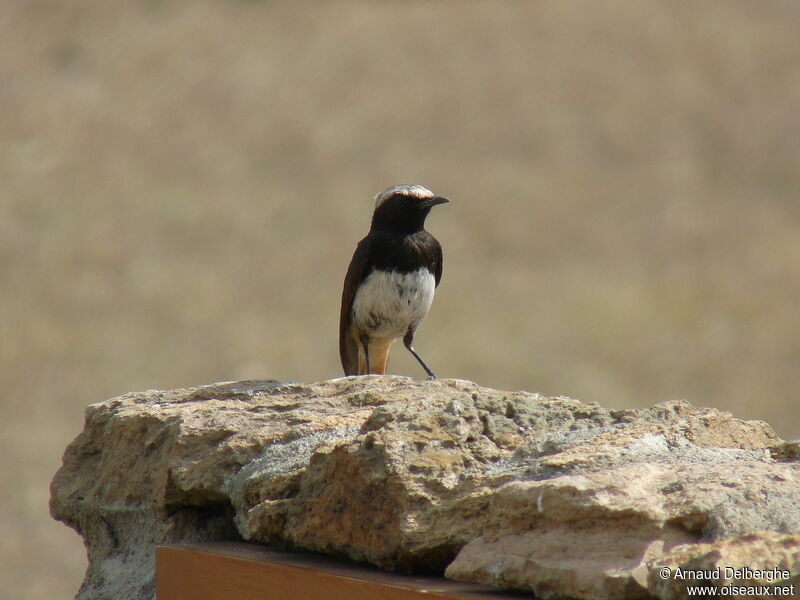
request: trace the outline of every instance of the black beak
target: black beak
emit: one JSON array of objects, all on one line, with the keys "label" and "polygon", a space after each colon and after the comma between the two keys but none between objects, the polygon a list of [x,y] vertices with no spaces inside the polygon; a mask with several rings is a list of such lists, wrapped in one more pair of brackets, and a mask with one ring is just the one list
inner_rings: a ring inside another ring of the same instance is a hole
[{"label": "black beak", "polygon": [[421,208],[427,209],[440,204],[448,203],[449,199],[439,196],[433,196],[433,197],[423,200],[417,205]]}]

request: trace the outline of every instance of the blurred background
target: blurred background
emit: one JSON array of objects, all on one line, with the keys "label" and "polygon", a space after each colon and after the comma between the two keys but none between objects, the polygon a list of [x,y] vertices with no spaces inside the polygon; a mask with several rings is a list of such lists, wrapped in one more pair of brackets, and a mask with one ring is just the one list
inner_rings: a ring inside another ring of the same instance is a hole
[{"label": "blurred background", "polygon": [[[666,3],[602,2],[276,2],[253,0],[7,1],[0,4],[0,322],[0,576],[3,592],[18,600],[68,598],[78,590],[86,560],[79,537],[47,514],[48,486],[66,444],[81,431],[84,406],[128,391],[253,378],[311,382],[339,376],[337,333],[341,283],[355,244],[368,230],[373,194],[394,183],[421,183],[454,202],[433,212],[427,224],[445,248],[444,277],[430,314],[418,333],[416,347],[440,376],[471,379],[485,386],[571,396],[613,407],[641,407],[680,398],[770,422],[786,439],[800,437],[800,35],[800,4],[792,0],[683,0]],[[389,371],[422,378],[419,367],[398,345]]]}]

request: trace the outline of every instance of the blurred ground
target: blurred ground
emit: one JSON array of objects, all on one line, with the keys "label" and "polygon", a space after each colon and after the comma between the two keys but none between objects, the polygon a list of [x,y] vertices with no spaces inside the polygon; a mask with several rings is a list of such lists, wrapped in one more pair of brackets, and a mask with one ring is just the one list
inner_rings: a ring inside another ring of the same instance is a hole
[{"label": "blurred ground", "polygon": [[[69,598],[78,588],[85,560],[79,537],[47,517],[48,484],[65,445],[81,430],[83,406],[128,391],[254,377],[312,381],[338,376],[337,325],[341,281],[356,241],[367,232],[373,194],[394,183],[418,182],[454,200],[428,220],[445,249],[445,274],[430,316],[420,329],[416,346],[437,373],[496,387],[563,394],[616,407],[646,406],[676,397],[769,421],[785,438],[800,436],[800,167],[800,4],[789,0],[646,3],[334,2],[199,1],[194,3],[33,0],[0,4],[0,375],[3,393],[0,403],[0,581],[9,599]],[[389,370],[421,378],[419,366],[396,348]]]}]

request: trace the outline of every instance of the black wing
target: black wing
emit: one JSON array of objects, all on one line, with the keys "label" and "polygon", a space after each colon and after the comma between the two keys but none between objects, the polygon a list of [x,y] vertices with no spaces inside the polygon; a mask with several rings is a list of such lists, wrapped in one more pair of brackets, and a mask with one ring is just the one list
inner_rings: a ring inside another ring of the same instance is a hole
[{"label": "black wing", "polygon": [[344,282],[340,315],[339,346],[341,362],[345,375],[358,375],[358,349],[350,333],[352,304],[358,287],[371,270],[371,243],[368,236],[359,242],[350,263]]},{"label": "black wing", "polygon": [[441,246],[435,238],[434,239],[435,244],[433,248],[434,268],[433,272],[435,279],[435,283],[437,288],[442,277],[443,267],[443,255]]}]

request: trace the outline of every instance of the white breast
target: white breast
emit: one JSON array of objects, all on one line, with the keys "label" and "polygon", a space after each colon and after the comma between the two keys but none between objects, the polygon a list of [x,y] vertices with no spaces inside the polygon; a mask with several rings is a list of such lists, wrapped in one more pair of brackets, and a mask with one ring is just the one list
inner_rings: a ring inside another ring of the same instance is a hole
[{"label": "white breast", "polygon": [[429,310],[434,297],[435,283],[434,277],[425,267],[414,272],[404,273],[375,270],[363,281],[354,298],[352,309],[353,324],[360,330],[368,332],[373,339],[397,338],[404,335],[410,327],[416,329]]}]

